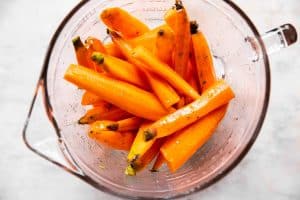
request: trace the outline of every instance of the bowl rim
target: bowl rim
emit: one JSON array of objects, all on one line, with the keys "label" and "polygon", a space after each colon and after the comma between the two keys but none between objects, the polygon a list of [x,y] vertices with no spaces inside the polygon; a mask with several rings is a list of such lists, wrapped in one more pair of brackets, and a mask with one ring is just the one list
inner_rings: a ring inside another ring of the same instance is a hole
[{"label": "bowl rim", "polygon": [[[242,9],[230,0],[222,0],[226,3],[242,17],[250,28],[258,42],[262,50],[262,55],[263,57],[266,75],[266,83],[265,81],[266,88],[264,98],[263,108],[258,122],[253,134],[251,138],[244,148],[235,160],[226,167],[222,172],[223,173],[218,174],[210,180],[202,185],[197,187],[191,192],[187,194],[179,194],[170,198],[178,198],[183,197],[194,194],[214,184],[220,180],[228,174],[239,164],[249,151],[253,145],[257,138],[264,122],[268,107],[269,103],[271,88],[271,76],[269,60],[264,42],[263,41],[259,32],[254,24]],[[41,86],[43,90],[44,105],[48,115],[48,117],[54,128],[58,138],[61,138],[61,134],[56,120],[52,113],[52,106],[51,104],[47,86],[47,75],[49,62],[56,42],[65,26],[77,11],[91,0],[82,0],[67,14],[58,27],[55,32],[50,41],[43,64],[42,69],[38,83],[38,86]],[[73,172],[67,169],[63,166],[52,159],[43,155],[36,150],[30,147],[30,146],[24,138],[24,131],[23,134],[23,139],[26,144],[28,148],[49,161],[63,168],[70,173],[78,177],[101,191],[115,196],[129,198],[150,199],[146,197],[134,197],[118,193],[98,183],[88,176],[84,174],[80,175]],[[65,150],[61,152],[65,153],[70,154],[68,147],[64,145]],[[32,107],[36,98],[37,93],[36,91],[32,104]],[[67,159],[73,156],[66,155]],[[27,125],[25,123],[25,128]],[[76,164],[74,160],[72,161]]]}]

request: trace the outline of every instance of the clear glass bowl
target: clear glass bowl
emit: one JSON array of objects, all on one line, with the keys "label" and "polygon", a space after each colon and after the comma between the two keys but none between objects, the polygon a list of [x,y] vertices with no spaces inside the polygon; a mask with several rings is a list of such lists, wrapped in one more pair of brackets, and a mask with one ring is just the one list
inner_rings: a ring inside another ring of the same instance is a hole
[{"label": "clear glass bowl", "polygon": [[[231,1],[213,0],[189,0],[184,2],[192,20],[197,20],[201,29],[205,34],[210,44],[215,60],[218,76],[226,79],[236,93],[236,97],[230,104],[227,115],[209,142],[202,148],[179,170],[175,173],[169,173],[165,165],[159,173],[152,173],[145,169],[135,177],[129,177],[123,174],[126,164],[126,152],[115,151],[97,144],[87,137],[87,127],[77,125],[78,118],[84,114],[85,110],[80,104],[81,91],[62,78],[69,64],[77,62],[75,56],[71,42],[72,38],[79,35],[83,38],[90,36],[101,38],[107,38],[105,25],[99,20],[99,14],[104,8],[117,6],[124,8],[146,22],[151,28],[163,23],[164,12],[173,5],[174,0],[92,0],[81,2],[68,14],[59,27],[51,41],[42,72],[24,129],[23,136],[25,142],[29,148],[41,156],[103,191],[124,197],[135,198],[167,198],[183,196],[202,189],[216,182],[236,166],[245,155],[255,141],[263,122],[268,104],[270,89],[270,74],[269,63],[267,54],[294,43],[297,39],[296,30],[290,25],[285,25],[271,31],[263,36],[259,34],[255,27],[245,14],[235,5]],[[43,114],[41,103],[42,98],[46,106],[46,112],[54,128],[54,134]],[[63,155],[63,160],[57,149],[57,143]]]}]

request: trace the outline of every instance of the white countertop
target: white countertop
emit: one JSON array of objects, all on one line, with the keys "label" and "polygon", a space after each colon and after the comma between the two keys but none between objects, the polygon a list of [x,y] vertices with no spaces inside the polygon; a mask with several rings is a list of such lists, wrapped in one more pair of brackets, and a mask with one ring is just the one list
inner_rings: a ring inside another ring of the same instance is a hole
[{"label": "white countertop", "polygon": [[[0,148],[0,200],[21,200],[28,199],[35,200],[70,199],[74,200],[101,199],[116,199],[98,191],[80,180],[37,156],[28,150],[23,143],[21,137],[21,132],[48,44],[53,33],[64,16],[78,1],[74,0],[59,0],[43,1],[13,0],[7,1],[1,0],[0,5],[0,126],[1,131]],[[213,186],[202,192],[187,198],[191,199],[238,200],[267,199],[296,200],[300,199],[300,80],[300,45],[298,44],[271,57],[272,79],[272,91],[269,111],[260,135],[250,152],[242,162],[229,175]],[[287,22],[294,24],[300,31],[300,0],[270,0],[266,1],[256,0],[249,1],[237,0],[235,1],[245,10],[257,25],[258,29],[263,32]]]}]

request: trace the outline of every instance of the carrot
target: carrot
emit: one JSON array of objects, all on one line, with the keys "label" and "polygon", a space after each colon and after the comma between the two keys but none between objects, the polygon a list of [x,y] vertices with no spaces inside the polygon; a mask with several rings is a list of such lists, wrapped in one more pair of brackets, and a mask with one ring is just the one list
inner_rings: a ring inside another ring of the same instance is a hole
[{"label": "carrot", "polygon": [[164,24],[164,25],[159,26],[153,29],[138,37],[128,40],[128,43],[134,47],[140,45],[144,47],[150,51],[153,51],[155,48],[155,44],[158,33],[162,31],[166,31],[168,32],[170,28],[168,25]]},{"label": "carrot", "polygon": [[182,166],[187,160],[191,158],[194,153],[201,147],[205,144],[212,135],[219,123],[225,115],[227,106],[224,106],[210,113],[206,116],[202,118],[197,122],[181,131],[171,136],[162,146],[160,150],[166,160],[168,166],[171,172],[174,172]]},{"label": "carrot", "polygon": [[151,74],[145,70],[148,67],[140,61],[132,57],[132,52],[133,50],[130,44],[118,36],[115,32],[111,32],[112,39],[113,41],[118,47],[129,61],[140,68],[145,74],[150,84],[152,89],[156,95],[160,100],[161,103],[167,108],[175,104],[179,101],[179,98],[177,94],[173,89],[166,81],[162,80],[161,80],[153,74]]},{"label": "carrot", "polygon": [[174,31],[175,33],[175,40],[174,59],[174,63],[173,63],[175,71],[181,75],[182,77],[186,78],[187,69],[189,57],[190,43],[191,39],[190,30],[190,25],[187,12],[186,10],[183,6],[181,1],[176,1],[176,11],[177,9],[176,16],[176,27]]},{"label": "carrot", "polygon": [[87,111],[85,115],[83,117],[82,116],[78,122],[80,124],[90,124],[96,121],[103,120],[118,120],[126,118],[130,116],[130,114],[118,108],[108,105],[106,105],[111,107],[98,106],[100,105],[91,109]]},{"label": "carrot", "polygon": [[[196,64],[194,64],[194,62],[190,60],[188,65],[187,74],[187,79],[186,79],[191,86],[197,91],[200,93],[201,93],[200,87],[198,81],[198,77],[196,68]],[[185,97],[185,103],[187,103],[187,104],[192,102],[194,100],[192,99],[187,97],[186,99]]]},{"label": "carrot", "polygon": [[82,42],[80,37],[78,36],[79,37],[75,37],[72,41],[74,49],[75,49],[77,61],[79,65],[86,67],[89,67],[89,64],[87,58],[87,50]]},{"label": "carrot", "polygon": [[172,65],[172,59],[173,51],[175,43],[174,42],[175,40],[174,33],[170,27],[166,27],[165,29],[160,29],[158,32],[156,40],[156,45],[154,50],[154,54],[163,62],[167,64]]},{"label": "carrot", "polygon": [[143,121],[143,119],[136,117],[131,117],[133,118],[129,118],[127,119],[121,120],[117,122],[118,126],[118,131],[124,132],[125,131],[129,131],[138,130]]},{"label": "carrot", "polygon": [[137,59],[144,63],[148,70],[153,72],[160,76],[170,83],[174,88],[186,95],[192,97],[190,98],[196,99],[200,97],[200,95],[182,78],[166,64],[162,62],[157,58],[150,52],[142,46],[137,46],[133,51],[132,56]]},{"label": "carrot", "polygon": [[158,138],[165,137],[172,134],[193,123],[202,117],[203,117],[212,111],[228,103],[232,99],[234,98],[234,94],[232,90],[228,84],[223,80],[219,80],[211,87],[203,93],[201,97],[190,104],[180,109],[173,113],[166,116],[155,122],[147,128],[144,132],[146,140],[150,140],[154,138]]},{"label": "carrot", "polygon": [[[149,31],[142,35],[141,36],[126,40],[126,42],[132,46],[133,47],[140,45],[143,46],[149,50],[152,51],[155,49],[155,45],[157,36],[159,31],[163,30],[167,30],[170,29],[168,25],[164,24],[164,25],[159,26]],[[124,58],[124,57],[118,46],[113,43],[109,43],[105,45],[105,47],[109,55],[120,58]]]},{"label": "carrot", "polygon": [[199,80],[201,88],[202,92],[203,91],[210,87],[214,83],[216,79],[216,75],[214,70],[213,61],[210,49],[206,39],[203,33],[198,31],[198,24],[195,22],[191,22],[191,26],[192,40],[194,53],[196,64],[198,75]]},{"label": "carrot", "polygon": [[122,53],[119,49],[119,47],[118,49],[114,43],[109,43],[105,45],[105,48],[108,55],[113,56],[118,58],[123,59],[124,57]]},{"label": "carrot", "polygon": [[102,99],[98,96],[88,91],[85,91],[82,97],[81,104],[82,105],[92,105],[102,101]]},{"label": "carrot", "polygon": [[179,101],[176,106],[177,109],[179,109],[185,106],[186,102],[184,97],[181,97]]},{"label": "carrot", "polygon": [[166,22],[172,29],[174,32],[176,29],[176,18],[177,12],[175,8],[175,7],[168,10],[167,11],[164,17],[164,19]]},{"label": "carrot", "polygon": [[97,39],[92,37],[88,37],[85,42],[85,48],[87,49],[87,53],[86,54],[87,58],[86,59],[90,68],[96,70],[94,71],[102,72],[102,69],[97,67],[97,65],[92,61],[91,57],[94,51],[98,51],[104,53],[106,53],[106,51],[102,43]]},{"label": "carrot", "polygon": [[129,162],[129,164],[127,168],[126,169],[125,174],[128,175],[133,176],[139,171],[146,167],[155,157],[160,151],[160,148],[163,142],[163,140],[156,140],[151,147],[144,155],[140,157],[136,157],[132,162]]},{"label": "carrot", "polygon": [[114,149],[120,150],[124,150],[128,151],[130,148],[132,144],[135,137],[135,134],[131,132],[126,132],[106,131],[102,131],[100,126],[100,131],[98,122],[96,122],[91,125],[89,133],[89,137],[95,140],[101,144],[103,144],[110,147]]},{"label": "carrot", "polygon": [[165,159],[162,153],[159,153],[151,170],[151,172],[158,172],[160,167],[164,164],[166,160]]},{"label": "carrot", "polygon": [[127,83],[110,78],[83,67],[75,65],[70,65],[65,74],[64,78],[72,83],[97,95],[105,101],[110,103],[118,107],[127,112],[139,117],[151,120],[156,120],[164,116],[167,112],[156,97],[152,94],[139,88]]},{"label": "carrot", "polygon": [[138,130],[143,120],[140,118],[136,117],[133,117],[125,119],[119,121],[115,121],[105,120],[97,121],[98,130],[101,131],[113,131],[124,132]]},{"label": "carrot", "polygon": [[86,46],[91,48],[94,52],[95,51],[103,53],[107,53],[106,49],[101,41],[96,38],[92,37],[88,37],[85,42]]},{"label": "carrot", "polygon": [[114,7],[116,8],[108,8],[103,11],[100,16],[100,17],[105,24],[111,29],[121,33],[122,36],[126,38],[133,38],[141,35],[149,31],[149,28],[143,23],[135,17],[131,15],[126,11],[120,8]]},{"label": "carrot", "polygon": [[97,52],[92,53],[92,59],[97,65],[102,67],[104,71],[116,78],[120,80],[128,82],[145,89],[148,87],[146,83],[142,78],[143,78],[140,70],[135,66],[127,62],[117,58]]},{"label": "carrot", "polygon": [[140,158],[149,150],[154,143],[155,141],[155,139],[149,141],[145,141],[144,131],[145,131],[150,124],[149,122],[147,123],[142,124],[138,132],[132,145],[128,155],[127,158],[128,163],[134,164]]},{"label": "carrot", "polygon": [[179,102],[180,98],[176,92],[168,83],[163,80],[159,79],[160,78],[156,76],[158,75],[151,74],[146,72],[147,78],[152,88],[152,89],[159,99],[162,104],[163,104],[165,108],[170,108],[170,107],[178,102]]}]

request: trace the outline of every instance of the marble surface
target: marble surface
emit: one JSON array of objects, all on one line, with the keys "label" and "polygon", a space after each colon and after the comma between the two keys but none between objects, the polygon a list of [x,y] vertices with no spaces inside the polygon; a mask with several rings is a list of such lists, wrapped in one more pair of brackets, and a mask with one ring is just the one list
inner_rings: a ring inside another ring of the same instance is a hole
[{"label": "marble surface", "polygon": [[[27,149],[21,140],[21,132],[34,89],[40,70],[48,43],[55,29],[64,16],[78,1],[74,0],[58,0],[44,1],[12,0],[8,1],[0,0],[0,128],[1,132],[0,147],[0,200],[41,199],[45,200],[56,199],[70,199],[74,200],[89,199],[116,199],[98,191],[73,176],[66,173],[57,167],[38,157]],[[237,199],[249,200],[256,199],[300,200],[300,79],[300,46],[298,44],[271,57],[272,75],[272,91],[269,111],[260,135],[257,141],[247,156],[229,175],[213,186],[202,192],[185,199],[212,199],[216,200]],[[241,0],[235,1],[245,10],[257,25],[260,31],[263,32],[287,22],[293,23],[300,31],[300,0],[270,0],[266,1],[256,0],[247,1]]]}]

